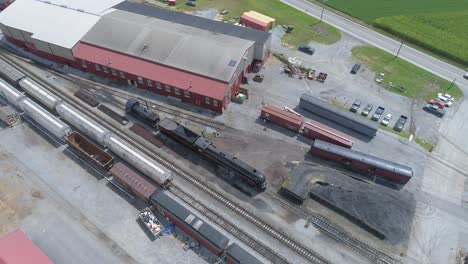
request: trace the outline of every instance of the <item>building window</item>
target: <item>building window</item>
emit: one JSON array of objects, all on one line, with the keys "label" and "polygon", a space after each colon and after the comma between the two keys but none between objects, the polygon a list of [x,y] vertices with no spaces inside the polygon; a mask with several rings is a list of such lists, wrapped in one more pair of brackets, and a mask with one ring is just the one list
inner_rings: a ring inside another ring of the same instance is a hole
[{"label": "building window", "polygon": [[88,66],[87,65],[87,61],[83,60],[82,61],[82,66],[83,68],[87,68]]},{"label": "building window", "polygon": [[210,104],[210,98],[209,97],[205,97],[205,104]]},{"label": "building window", "polygon": [[147,80],[147,85],[149,86],[153,86],[153,84],[152,80]]},{"label": "building window", "polygon": [[125,73],[121,71],[119,71],[120,76],[121,78],[125,78]]},{"label": "building window", "polygon": [[111,71],[112,75],[117,76],[117,71],[115,69],[111,68]]},{"label": "building window", "polygon": [[188,91],[184,91],[184,96],[188,98],[190,98],[190,92]]},{"label": "building window", "polygon": [[143,78],[141,77],[137,77],[138,81],[138,83],[143,84]]},{"label": "building window", "polygon": [[99,64],[95,64],[95,68],[97,71],[101,71],[101,68]]},{"label": "building window", "polygon": [[103,66],[103,70],[106,74],[107,73],[109,72],[107,67],[105,66]]},{"label": "building window", "polygon": [[174,88],[174,92],[176,95],[180,95],[180,89],[178,88]]},{"label": "building window", "polygon": [[157,89],[161,89],[162,88],[161,83],[157,82],[156,83],[156,87]]},{"label": "building window", "polygon": [[213,99],[213,106],[217,107],[218,105],[218,101]]},{"label": "building window", "polygon": [[171,92],[171,86],[166,84],[165,86],[165,90],[168,92]]}]

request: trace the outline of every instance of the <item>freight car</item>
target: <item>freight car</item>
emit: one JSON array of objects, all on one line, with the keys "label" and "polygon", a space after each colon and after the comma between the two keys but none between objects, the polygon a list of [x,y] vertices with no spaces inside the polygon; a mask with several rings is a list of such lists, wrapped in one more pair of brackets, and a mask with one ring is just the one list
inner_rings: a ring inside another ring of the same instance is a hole
[{"label": "freight car", "polygon": [[149,125],[153,127],[155,127],[160,119],[158,115],[147,108],[143,107],[136,99],[131,99],[127,101],[126,106],[126,112],[131,114],[139,118],[144,121]]},{"label": "freight car", "polygon": [[163,191],[162,191],[152,195],[151,200],[155,209],[188,234],[198,241],[204,246],[214,253],[220,256],[224,253],[228,245],[229,239],[207,223],[206,223],[193,214],[181,204],[169,196]]},{"label": "freight car", "polygon": [[158,188],[147,180],[142,176],[141,176],[133,170],[129,168],[125,165],[123,163],[119,162],[112,167],[109,171],[113,177],[113,179],[125,188],[146,202],[150,202],[151,196],[157,192]]},{"label": "freight car", "polygon": [[5,81],[2,79],[0,79],[0,95],[4,98],[11,104],[16,107],[19,107],[18,102],[22,99],[26,97],[25,95],[13,87]]},{"label": "freight car", "polygon": [[0,77],[5,79],[12,84],[17,85],[18,85],[19,81],[25,77],[25,75],[21,72],[15,68],[13,67],[8,63],[1,59],[0,60]]},{"label": "freight car", "polygon": [[346,110],[340,108],[336,106],[330,104],[320,99],[307,94],[303,94],[300,98],[300,106],[304,109],[318,116],[322,117],[338,124],[344,127],[355,131],[366,136],[370,137],[374,137],[377,133],[379,124],[359,115],[356,115]]},{"label": "freight car", "polygon": [[57,104],[61,102],[61,99],[57,97],[49,92],[43,87],[37,83],[33,81],[27,77],[23,79],[19,82],[19,86],[28,94],[46,107],[50,110],[54,110]]},{"label": "freight car", "polygon": [[166,187],[172,180],[172,176],[171,172],[167,170],[161,165],[143,153],[131,147],[123,140],[114,135],[111,135],[106,139],[105,144],[111,151],[137,169],[151,179],[160,185]]},{"label": "freight car", "polygon": [[197,134],[191,130],[177,123],[170,119],[166,118],[159,122],[159,127],[162,132],[170,136],[191,148],[197,150],[204,156],[212,160],[221,166],[229,168],[240,175],[242,179],[250,185],[257,188],[263,192],[266,188],[266,180],[264,174],[256,169],[235,157],[219,149],[209,140]]},{"label": "freight car", "polygon": [[303,129],[303,135],[309,138],[322,140],[326,142],[332,143],[346,148],[351,149],[353,144],[352,138],[340,132],[322,124],[318,122],[314,121],[309,121],[304,124]]},{"label": "freight car", "polygon": [[113,157],[89,141],[79,133],[75,131],[65,137],[66,142],[67,142],[71,149],[73,149],[80,157],[91,160],[96,167],[106,171],[112,166],[114,159]]},{"label": "freight car", "polygon": [[241,247],[235,243],[232,244],[228,246],[226,253],[226,263],[229,264],[261,264],[264,262],[262,262],[245,250]]},{"label": "freight car", "polygon": [[412,168],[389,161],[373,156],[352,150],[319,140],[314,140],[310,150],[311,153],[326,159],[342,163],[349,166],[352,169],[364,173],[370,173],[382,181],[391,183],[401,188],[405,184],[412,178],[413,174]]},{"label": "freight car", "polygon": [[282,109],[278,107],[271,105],[264,105],[261,110],[261,117],[266,121],[270,121],[279,125],[286,128],[296,132],[299,132],[305,119],[302,115]]},{"label": "freight car", "polygon": [[53,134],[56,138],[62,139],[66,136],[71,133],[71,128],[55,116],[28,98],[23,98],[19,103],[19,107],[23,110],[25,114],[31,118],[41,127]]},{"label": "freight car", "polygon": [[70,124],[78,129],[89,137],[94,140],[102,146],[106,146],[106,142],[105,140],[108,135],[110,135],[110,131],[106,129],[99,125],[83,114],[74,108],[65,103],[61,102],[55,108],[56,112],[60,114],[64,120]]}]

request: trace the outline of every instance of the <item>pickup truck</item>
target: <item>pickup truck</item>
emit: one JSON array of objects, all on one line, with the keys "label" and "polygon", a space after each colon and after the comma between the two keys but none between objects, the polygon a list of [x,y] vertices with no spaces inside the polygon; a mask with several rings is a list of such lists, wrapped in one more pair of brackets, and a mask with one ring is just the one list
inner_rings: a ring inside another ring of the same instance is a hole
[{"label": "pickup truck", "polygon": [[406,116],[402,115],[401,115],[397,121],[394,126],[394,130],[399,132],[402,131],[406,123],[408,118]]},{"label": "pickup truck", "polygon": [[374,121],[378,121],[384,112],[385,110],[386,109],[380,106],[376,109],[376,110],[371,118]]}]

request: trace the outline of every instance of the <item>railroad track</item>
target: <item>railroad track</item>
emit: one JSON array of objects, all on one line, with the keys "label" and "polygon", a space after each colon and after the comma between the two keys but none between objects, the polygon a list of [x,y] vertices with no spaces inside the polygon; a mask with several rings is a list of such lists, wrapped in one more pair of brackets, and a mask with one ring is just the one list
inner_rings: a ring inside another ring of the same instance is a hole
[{"label": "railroad track", "polygon": [[373,263],[380,264],[401,264],[402,262],[398,259],[354,237],[348,233],[334,225],[324,217],[318,214],[310,212],[305,209],[301,208],[286,201],[277,195],[277,194],[266,191],[264,195],[277,202],[277,204],[309,222],[322,232],[338,242],[343,244],[352,250],[368,259]]},{"label": "railroad track", "polygon": [[[147,101],[151,107],[161,112],[185,119],[196,123],[214,128],[220,130],[228,127],[223,123],[206,118],[195,115],[177,110],[166,106],[153,100],[149,101],[143,99],[139,97],[136,97],[118,90],[100,85],[94,82],[80,78],[80,77],[65,74],[54,71],[53,73],[64,79],[76,84],[81,88],[85,90],[89,93],[96,95],[100,92],[104,94],[114,96],[128,100],[129,99],[135,99],[141,101],[144,106]],[[125,110],[125,105],[120,103],[117,104],[121,105]],[[104,97],[101,96],[101,99],[108,100]],[[110,103],[116,103],[115,101]]]},{"label": "railroad track", "polygon": [[171,186],[171,192],[185,202],[210,219],[214,222],[219,226],[226,230],[237,238],[272,262],[272,263],[285,264],[289,263],[286,259],[278,255],[273,253],[268,247],[261,242],[256,240],[244,230],[228,222],[222,217],[217,213],[210,209],[206,207],[199,201],[192,196],[188,195],[175,185]]},{"label": "railroad track", "polygon": [[[239,205],[210,188],[194,176],[175,165],[163,156],[157,154],[140,142],[132,137],[129,131],[123,131],[109,122],[103,119],[93,112],[87,111],[87,116],[98,122],[116,135],[122,138],[132,145],[185,179],[227,207],[258,227],[263,231],[289,248],[293,250],[310,262],[316,264],[325,264],[330,263],[318,254],[305,246],[273,228]],[[74,97],[57,92],[55,88],[29,69],[21,65],[8,57],[4,52],[0,52],[0,57],[41,85],[50,92],[57,96],[77,109],[84,109],[91,108]],[[266,252],[261,248],[266,248],[260,241],[256,240],[248,239],[250,237],[241,235],[243,233],[237,233],[239,229],[226,230],[238,238],[247,245],[251,246],[255,250],[259,250],[261,254],[274,263],[281,262],[283,258],[271,249]],[[236,227],[228,220],[218,215],[209,214],[207,217],[216,217],[211,221],[218,222],[223,221],[222,224],[230,223],[231,227]],[[189,193],[185,193],[186,197],[190,197]]]}]

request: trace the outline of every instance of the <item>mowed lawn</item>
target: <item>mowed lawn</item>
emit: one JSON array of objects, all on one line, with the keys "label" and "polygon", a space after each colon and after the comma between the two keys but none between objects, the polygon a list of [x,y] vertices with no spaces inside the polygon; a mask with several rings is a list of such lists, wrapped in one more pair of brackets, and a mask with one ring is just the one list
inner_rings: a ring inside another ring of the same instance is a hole
[{"label": "mowed lawn", "polygon": [[[374,47],[364,46],[352,48],[352,54],[356,59],[369,67],[377,75],[381,72],[385,73],[384,81],[381,85],[393,92],[401,94],[408,97],[426,100],[434,98],[439,92],[444,93],[448,93],[459,99],[464,95],[457,85],[453,85],[448,81],[439,77],[404,60],[396,57],[394,55]],[[401,86],[405,88],[404,92],[395,88],[391,88],[389,84],[391,82],[396,87]]]},{"label": "mowed lawn", "polygon": [[329,0],[324,3],[334,8],[384,30],[396,36],[448,59],[463,67],[468,67],[468,0]]},{"label": "mowed lawn", "polygon": [[234,17],[240,17],[243,12],[253,10],[269,16],[275,18],[277,25],[293,25],[295,28],[293,32],[285,35],[282,40],[288,46],[296,47],[301,44],[308,43],[312,41],[325,44],[331,44],[336,42],[342,37],[339,30],[308,15],[277,0],[197,0],[197,7],[188,7],[185,0],[178,0],[175,8],[189,11],[210,9],[215,8],[220,11],[225,9],[230,10],[228,14],[224,16],[224,20]]}]

